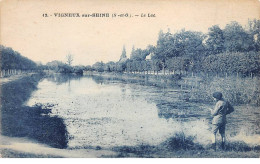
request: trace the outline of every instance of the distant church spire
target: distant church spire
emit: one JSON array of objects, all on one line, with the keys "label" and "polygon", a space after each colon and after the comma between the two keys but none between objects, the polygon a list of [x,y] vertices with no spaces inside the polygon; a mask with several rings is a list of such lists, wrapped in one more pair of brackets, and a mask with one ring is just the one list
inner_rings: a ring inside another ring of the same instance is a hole
[{"label": "distant church spire", "polygon": [[120,57],[120,60],[118,61],[123,61],[127,59],[125,46],[124,44],[123,48],[122,53]]}]

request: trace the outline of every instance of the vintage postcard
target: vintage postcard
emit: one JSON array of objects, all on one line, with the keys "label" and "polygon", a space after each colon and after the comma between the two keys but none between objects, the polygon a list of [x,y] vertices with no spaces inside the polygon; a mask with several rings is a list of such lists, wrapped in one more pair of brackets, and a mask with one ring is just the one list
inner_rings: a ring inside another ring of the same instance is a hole
[{"label": "vintage postcard", "polygon": [[52,158],[56,157],[75,158],[259,158],[260,152],[260,44],[260,0],[97,0],[1,0],[0,6],[0,158]]}]

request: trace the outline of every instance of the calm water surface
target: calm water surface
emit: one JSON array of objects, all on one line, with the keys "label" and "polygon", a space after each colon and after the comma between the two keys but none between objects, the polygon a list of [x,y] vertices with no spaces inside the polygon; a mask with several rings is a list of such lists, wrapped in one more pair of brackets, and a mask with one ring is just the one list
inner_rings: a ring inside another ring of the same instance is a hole
[{"label": "calm water surface", "polygon": [[[69,140],[68,147],[73,148],[94,146],[109,147],[126,145],[131,146],[143,144],[157,145],[176,133],[181,132],[195,137],[195,141],[205,144],[210,143],[210,131],[209,122],[210,116],[209,111],[205,108],[210,106],[203,107],[197,104],[184,101],[179,98],[182,93],[181,88],[170,89],[141,85],[137,83],[128,83],[117,80],[110,80],[99,77],[75,77],[55,75],[55,76],[43,79],[38,85],[38,90],[34,92],[27,104],[27,105],[32,106],[38,103],[45,104],[55,104],[52,108],[52,115],[57,115],[64,119],[69,135]],[[239,128],[232,132],[238,134]],[[230,126],[226,129],[232,129]],[[227,134],[231,135],[231,131]]]}]

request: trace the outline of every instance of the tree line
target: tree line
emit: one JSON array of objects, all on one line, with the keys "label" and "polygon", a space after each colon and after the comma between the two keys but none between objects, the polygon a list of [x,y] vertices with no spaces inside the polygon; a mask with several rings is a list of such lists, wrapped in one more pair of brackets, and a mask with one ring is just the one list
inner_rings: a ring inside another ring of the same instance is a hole
[{"label": "tree line", "polygon": [[255,20],[249,20],[247,25],[243,28],[238,22],[229,22],[222,30],[217,24],[209,28],[207,33],[205,33],[194,31],[188,31],[184,29],[172,34],[169,29],[167,32],[160,31],[156,45],[149,45],[144,49],[133,47],[129,58],[127,58],[125,48],[124,46],[119,61],[115,62],[111,61],[106,63],[101,62],[97,62],[91,66],[71,66],[74,57],[70,54],[66,56],[67,63],[56,61],[49,62],[45,65],[37,65],[36,63],[10,48],[0,45],[0,63],[1,77],[3,71],[5,72],[11,70],[52,70],[59,73],[77,73],[82,74],[83,70],[103,72],[113,72],[144,73],[154,73],[162,72],[163,74],[180,72],[180,74],[184,73],[197,72],[211,73],[216,74],[220,73],[225,74],[241,74],[245,75],[254,74],[259,75],[260,69],[260,61],[259,57],[260,45],[260,20],[253,19]]},{"label": "tree line", "polygon": [[66,57],[67,63],[64,63],[60,61],[53,61],[49,62],[45,65],[43,65],[39,63],[38,64],[35,62],[23,56],[18,52],[13,50],[12,48],[3,46],[4,45],[0,45],[0,77],[3,77],[8,76],[14,74],[19,74],[24,72],[33,71],[38,71],[51,70],[57,73],[70,73],[83,74],[83,70],[86,68],[83,66],[71,66],[73,60],[73,56],[69,53]]},{"label": "tree line", "polygon": [[16,69],[23,70],[34,70],[37,68],[37,64],[33,61],[21,55],[19,52],[15,51],[11,48],[0,45],[0,69],[3,70],[12,70]]},{"label": "tree line", "polygon": [[46,63],[46,65],[43,65],[42,68],[44,70],[51,70],[57,73],[70,73],[81,74],[82,76],[83,72],[83,69],[84,71],[85,67],[80,65],[74,66],[71,65],[73,60],[72,55],[68,55],[66,56],[67,60],[67,63],[64,63],[60,61],[55,60],[50,62]]},{"label": "tree line", "polygon": [[243,27],[237,22],[229,22],[222,30],[217,24],[209,28],[207,33],[205,33],[194,31],[188,31],[184,29],[173,34],[169,30],[165,33],[161,30],[158,37],[157,43],[155,46],[149,45],[144,49],[137,48],[133,47],[129,58],[122,59],[125,54],[125,49],[123,46],[122,54],[118,62],[107,62],[109,63],[98,62],[91,66],[86,67],[87,70],[94,70],[100,72],[106,71],[111,72],[127,72],[132,73],[141,72],[146,73],[150,72],[157,73],[160,71],[165,74],[166,70],[170,73],[175,73],[176,71],[183,72],[195,72],[216,73],[237,74],[237,73],[245,75],[254,74],[259,74],[260,70],[260,62],[259,58],[260,44],[260,20],[253,19],[255,20],[249,20],[247,25]]}]

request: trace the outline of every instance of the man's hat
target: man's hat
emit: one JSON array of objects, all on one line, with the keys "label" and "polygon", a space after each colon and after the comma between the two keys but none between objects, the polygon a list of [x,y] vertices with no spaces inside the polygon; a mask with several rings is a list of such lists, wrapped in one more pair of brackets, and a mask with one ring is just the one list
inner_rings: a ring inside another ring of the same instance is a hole
[{"label": "man's hat", "polygon": [[219,100],[222,99],[222,93],[220,92],[214,92],[213,95],[213,97]]}]

